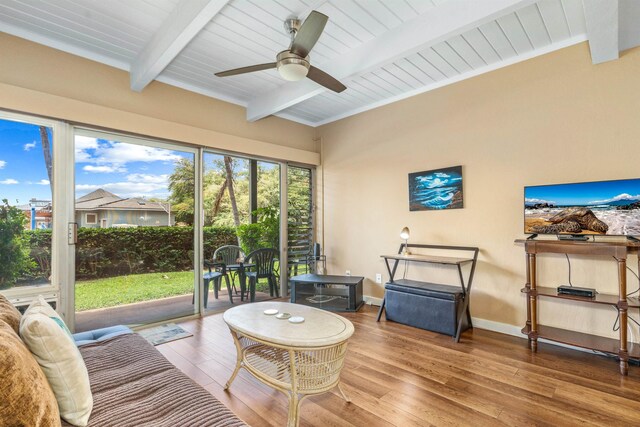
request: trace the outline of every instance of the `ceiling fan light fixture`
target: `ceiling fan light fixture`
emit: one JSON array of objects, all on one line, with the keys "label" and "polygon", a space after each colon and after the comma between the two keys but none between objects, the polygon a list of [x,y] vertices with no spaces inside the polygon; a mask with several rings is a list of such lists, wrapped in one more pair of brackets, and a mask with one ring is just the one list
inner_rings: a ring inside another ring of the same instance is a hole
[{"label": "ceiling fan light fixture", "polygon": [[287,81],[299,81],[306,78],[336,93],[340,93],[348,88],[329,74],[310,64],[309,53],[313,48],[322,34],[329,17],[313,9],[302,24],[297,18],[289,18],[284,22],[285,29],[291,38],[291,43],[287,49],[277,54],[275,62],[259,64],[215,73],[217,77],[226,77],[249,73],[276,68],[283,79]]},{"label": "ceiling fan light fixture", "polygon": [[308,73],[310,65],[307,58],[302,58],[297,55],[293,54],[288,51],[285,51],[278,54],[277,61],[277,69],[282,78],[288,81],[298,81],[304,79]]}]

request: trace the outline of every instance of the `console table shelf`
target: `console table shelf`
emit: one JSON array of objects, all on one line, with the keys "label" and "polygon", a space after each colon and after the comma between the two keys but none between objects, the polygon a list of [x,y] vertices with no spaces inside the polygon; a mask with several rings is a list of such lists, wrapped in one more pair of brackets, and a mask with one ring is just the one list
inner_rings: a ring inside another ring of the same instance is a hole
[{"label": "console table shelf", "polygon": [[384,255],[380,257],[393,260],[406,261],[411,261],[429,263],[433,264],[456,265],[460,265],[474,261],[474,258],[463,258],[444,256],[429,255],[415,254],[397,254],[392,255]]},{"label": "console table shelf", "polygon": [[[619,295],[597,293],[594,298],[574,295],[558,294],[557,288],[537,286],[536,290],[539,297],[540,296],[570,300],[595,304],[601,304],[617,306],[619,299]],[[640,299],[636,297],[627,297],[627,303],[629,308],[640,308]],[[529,292],[528,288],[526,287],[521,289],[522,294]]]},{"label": "console table shelf", "polygon": [[[537,351],[537,340],[540,338],[616,355],[619,359],[619,368],[622,375],[628,375],[628,358],[640,358],[640,345],[629,343],[627,337],[628,308],[640,308],[640,298],[627,296],[627,256],[629,252],[638,253],[638,243],[628,242],[583,242],[540,240],[516,240],[516,243],[524,243],[527,258],[526,271],[527,283],[521,291],[527,295],[527,321],[522,333],[528,336],[529,345],[532,351]],[[616,261],[618,273],[618,295],[598,294],[594,297],[586,297],[558,294],[556,288],[539,286],[537,280],[537,254],[568,254],[592,256],[603,256]],[[609,305],[617,309],[620,327],[618,340],[539,324],[538,297],[553,298],[585,303],[593,308],[593,304]]]},{"label": "console table shelf", "polygon": [[[591,349],[609,354],[618,355],[619,351],[619,339],[608,338],[579,332],[571,331],[565,329],[542,325],[538,325],[537,336],[541,338],[557,342],[582,348]],[[633,358],[640,358],[640,346],[627,342],[629,356]],[[523,334],[528,335],[531,331],[529,326],[525,326],[522,330]]]}]

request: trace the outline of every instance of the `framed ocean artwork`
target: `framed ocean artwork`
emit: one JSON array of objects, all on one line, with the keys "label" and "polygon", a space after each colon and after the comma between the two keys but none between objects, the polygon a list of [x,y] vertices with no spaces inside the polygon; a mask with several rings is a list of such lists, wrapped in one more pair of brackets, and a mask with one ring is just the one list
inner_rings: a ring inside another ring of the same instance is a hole
[{"label": "framed ocean artwork", "polygon": [[442,169],[411,173],[409,175],[409,199],[410,211],[453,209],[463,208],[463,197],[462,166],[456,166]]}]

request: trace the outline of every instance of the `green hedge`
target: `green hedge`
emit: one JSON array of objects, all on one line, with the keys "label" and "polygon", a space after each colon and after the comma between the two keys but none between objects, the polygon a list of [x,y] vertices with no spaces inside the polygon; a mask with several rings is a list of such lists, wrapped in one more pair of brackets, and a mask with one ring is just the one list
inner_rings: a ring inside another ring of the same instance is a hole
[{"label": "green hedge", "polygon": [[[132,274],[189,270],[193,268],[193,227],[139,227],[135,228],[79,228],[78,233],[78,242],[76,246],[76,278],[81,279],[88,279],[110,277],[126,274]],[[36,267],[24,275],[34,278],[50,276],[50,264],[51,230],[46,230],[25,231],[24,237],[30,249],[31,257],[36,262]],[[210,258],[217,247],[229,244],[238,244],[235,229],[230,227],[205,227],[203,231],[204,237],[204,256]]]}]

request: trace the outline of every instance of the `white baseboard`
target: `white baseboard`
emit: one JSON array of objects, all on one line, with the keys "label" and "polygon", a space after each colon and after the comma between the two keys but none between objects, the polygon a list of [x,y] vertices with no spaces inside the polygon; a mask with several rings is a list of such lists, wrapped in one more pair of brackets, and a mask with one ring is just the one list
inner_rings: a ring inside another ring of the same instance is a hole
[{"label": "white baseboard", "polygon": [[[472,317],[472,321],[474,328],[483,329],[508,335],[524,339],[528,339],[521,331],[521,327],[514,325],[493,321],[476,317]],[[582,348],[564,344],[540,338],[539,342],[589,353],[593,353],[592,350]],[[369,296],[362,296],[366,304],[380,306],[382,302],[382,298],[378,298]]]},{"label": "white baseboard", "polygon": [[521,327],[504,323],[489,320],[475,317],[472,317],[473,326],[478,328],[492,331],[521,338],[526,338],[524,334],[523,335],[521,331]]},{"label": "white baseboard", "polygon": [[380,306],[382,303],[382,298],[379,298],[365,295],[363,298],[364,302],[368,305]]}]

